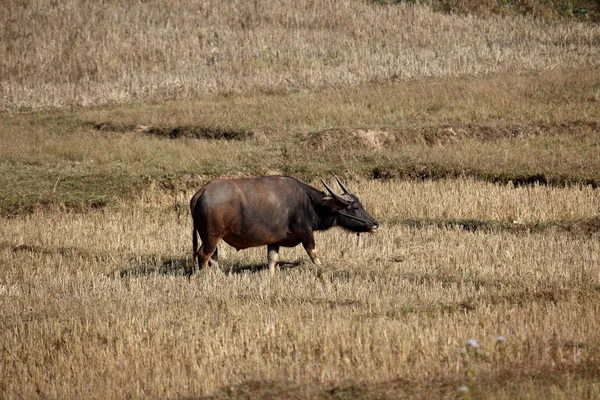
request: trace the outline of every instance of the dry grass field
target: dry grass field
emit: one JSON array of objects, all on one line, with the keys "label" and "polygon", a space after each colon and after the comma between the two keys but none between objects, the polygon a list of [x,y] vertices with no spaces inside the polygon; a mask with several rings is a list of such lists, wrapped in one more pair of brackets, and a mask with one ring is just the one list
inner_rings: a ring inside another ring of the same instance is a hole
[{"label": "dry grass field", "polygon": [[[326,397],[320,390],[372,390],[382,396],[392,388],[390,396],[452,394],[463,384],[492,398],[512,398],[515,394],[568,393],[574,397],[600,396],[598,377],[600,296],[598,283],[600,259],[597,230],[565,230],[552,226],[539,231],[499,229],[468,231],[459,226],[408,226],[403,220],[465,218],[526,224],[554,221],[584,221],[600,209],[600,200],[592,188],[508,187],[468,180],[430,182],[383,183],[370,181],[351,185],[371,211],[382,218],[382,230],[364,238],[359,249],[354,236],[335,230],[317,235],[317,243],[325,266],[314,267],[300,248],[283,250],[283,266],[273,279],[263,270],[266,254],[264,248],[237,253],[226,245],[221,247],[224,272],[209,271],[187,280],[184,270],[190,266],[190,222],[178,214],[173,196],[148,190],[137,200],[78,215],[51,210],[7,220],[2,225],[2,259],[2,391],[18,398],[32,396],[121,398],[125,397],[180,398],[217,391],[258,390],[257,399],[272,383],[299,385],[292,391]],[[476,339],[482,352],[465,363],[460,351],[467,339]],[[253,382],[249,388],[236,389],[237,383]]]},{"label": "dry grass field", "polygon": [[[210,93],[236,93],[254,91],[281,93],[395,80],[482,75],[504,72],[517,73],[600,65],[600,31],[598,25],[572,20],[568,23],[516,16],[510,18],[499,15],[479,19],[469,15],[439,13],[431,7],[414,7],[402,2],[393,6],[382,6],[369,1],[290,0],[243,2],[202,1],[125,1],[93,2],[32,0],[1,2],[3,23],[0,29],[0,73],[1,109],[33,109],[189,98]],[[481,3],[462,0],[454,3]]]},{"label": "dry grass field", "polygon": [[[0,2],[0,398],[331,399],[455,398],[530,399],[600,398],[600,33],[597,3],[586,1],[336,1],[174,2],[168,0],[131,2]],[[382,226],[376,234],[356,236],[335,228],[315,235],[323,266],[312,265],[302,248],[282,249],[280,267],[273,277],[266,270],[266,248],[237,251],[222,243],[219,267],[188,278],[193,261],[188,200],[211,177],[236,177],[285,173],[319,186],[319,179],[341,176]]]}]

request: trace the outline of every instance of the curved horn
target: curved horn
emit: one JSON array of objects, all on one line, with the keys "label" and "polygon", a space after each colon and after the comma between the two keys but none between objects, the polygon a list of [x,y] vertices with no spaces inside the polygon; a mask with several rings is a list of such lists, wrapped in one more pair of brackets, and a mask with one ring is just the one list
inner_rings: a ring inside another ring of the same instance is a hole
[{"label": "curved horn", "polygon": [[336,193],[333,190],[322,178],[321,181],[327,190],[332,196],[337,197]]},{"label": "curved horn", "polygon": [[337,200],[345,204],[350,204],[351,202],[346,198],[335,193],[335,192],[322,178],[321,181],[329,193]]},{"label": "curved horn", "polygon": [[335,178],[337,182],[343,191],[344,195],[345,194],[349,193],[349,191],[343,183],[342,183],[336,175]]}]

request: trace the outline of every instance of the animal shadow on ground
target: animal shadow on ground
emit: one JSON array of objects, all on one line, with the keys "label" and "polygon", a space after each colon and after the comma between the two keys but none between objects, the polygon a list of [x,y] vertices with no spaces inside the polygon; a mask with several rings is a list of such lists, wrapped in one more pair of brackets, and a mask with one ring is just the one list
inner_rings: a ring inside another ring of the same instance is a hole
[{"label": "animal shadow on ground", "polygon": [[146,257],[136,258],[130,261],[127,267],[123,269],[118,273],[121,278],[152,276],[188,276],[192,270],[192,267],[197,263],[191,258],[184,257],[172,258],[164,258],[156,256],[148,256]]},{"label": "animal shadow on ground", "polygon": [[[237,261],[232,264],[228,266],[223,267],[224,272],[228,272],[232,274],[257,273],[268,268],[267,263],[245,263]],[[298,260],[294,261],[278,261],[277,268],[281,270],[285,270],[293,268],[298,266],[304,263],[303,261]]]},{"label": "animal shadow on ground", "polygon": [[[151,256],[131,261],[128,267],[119,271],[119,277],[124,278],[150,276],[176,276],[189,277],[197,263],[195,259],[185,257],[171,258],[165,258],[154,256]],[[246,263],[237,261],[232,264],[227,263],[219,265],[219,269],[224,273],[237,274],[255,273],[267,269],[267,263]],[[302,265],[304,261],[280,261],[277,266],[281,271]]]}]

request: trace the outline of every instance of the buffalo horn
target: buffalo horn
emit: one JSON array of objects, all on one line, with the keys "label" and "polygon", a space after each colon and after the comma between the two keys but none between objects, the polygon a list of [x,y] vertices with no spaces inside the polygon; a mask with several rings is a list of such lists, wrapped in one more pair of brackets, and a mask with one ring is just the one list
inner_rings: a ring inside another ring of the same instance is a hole
[{"label": "buffalo horn", "polygon": [[321,180],[321,181],[329,193],[336,199],[341,202],[345,204],[350,204],[351,202],[346,198],[335,193],[333,189],[322,179]]},{"label": "buffalo horn", "polygon": [[335,178],[339,185],[343,191],[343,194],[345,194],[349,193],[349,191],[343,183],[342,183],[337,176]]}]

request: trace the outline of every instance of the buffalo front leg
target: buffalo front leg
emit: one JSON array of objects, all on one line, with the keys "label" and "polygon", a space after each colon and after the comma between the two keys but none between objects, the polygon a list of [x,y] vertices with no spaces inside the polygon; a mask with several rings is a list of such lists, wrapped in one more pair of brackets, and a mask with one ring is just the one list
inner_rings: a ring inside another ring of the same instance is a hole
[{"label": "buffalo front leg", "polygon": [[278,257],[278,253],[280,246],[276,245],[269,245],[267,246],[268,256],[268,267],[271,274],[272,275],[274,274],[276,263],[277,265]]},{"label": "buffalo front leg", "polygon": [[322,264],[319,258],[315,249],[315,243],[313,235],[312,236],[312,232],[309,237],[308,237],[302,242],[305,249],[305,250],[313,263],[317,265],[321,265]]},{"label": "buffalo front leg", "polygon": [[218,258],[218,247],[215,247],[215,249],[209,260],[208,264],[212,267],[213,267],[218,269],[219,265]]}]

